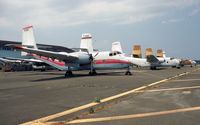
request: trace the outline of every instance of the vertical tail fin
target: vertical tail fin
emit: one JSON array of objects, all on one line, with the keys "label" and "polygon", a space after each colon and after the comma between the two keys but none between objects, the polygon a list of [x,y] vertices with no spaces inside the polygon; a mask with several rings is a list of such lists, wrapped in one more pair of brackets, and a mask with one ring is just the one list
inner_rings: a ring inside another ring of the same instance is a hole
[{"label": "vertical tail fin", "polygon": [[156,57],[163,57],[163,53],[162,49],[158,49],[160,50],[157,50]]},{"label": "vertical tail fin", "polygon": [[148,55],[153,55],[152,49],[150,48],[146,48],[145,55],[146,59]]},{"label": "vertical tail fin", "polygon": [[[37,48],[34,36],[33,30],[33,26],[28,26],[22,29],[22,46],[30,48],[37,49]],[[28,54],[26,52],[22,52],[21,54],[22,56],[26,56]]]},{"label": "vertical tail fin", "polygon": [[132,53],[132,57],[137,58],[142,58],[141,47],[140,45],[134,45]]},{"label": "vertical tail fin", "polygon": [[82,34],[81,43],[80,44],[80,48],[82,48],[87,49],[89,53],[92,53],[93,51],[92,38],[91,34],[87,33],[83,33],[85,34]]},{"label": "vertical tail fin", "polygon": [[166,54],[164,50],[163,53],[163,58],[166,58]]},{"label": "vertical tail fin", "polygon": [[113,42],[112,45],[112,52],[116,51],[119,52],[123,53],[120,42],[116,41],[118,42]]}]

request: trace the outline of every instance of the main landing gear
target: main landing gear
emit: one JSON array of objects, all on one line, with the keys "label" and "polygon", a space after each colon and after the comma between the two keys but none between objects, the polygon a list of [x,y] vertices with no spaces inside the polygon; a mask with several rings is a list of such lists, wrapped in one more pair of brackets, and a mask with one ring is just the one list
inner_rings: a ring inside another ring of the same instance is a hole
[{"label": "main landing gear", "polygon": [[132,75],[132,73],[130,71],[130,67],[128,67],[128,69],[125,73],[125,75]]},{"label": "main landing gear", "polygon": [[152,70],[156,70],[157,69],[156,66],[151,66],[150,69]]},{"label": "main landing gear", "polygon": [[73,75],[72,71],[67,71],[66,70],[65,77],[69,77],[73,76]]},{"label": "main landing gear", "polygon": [[95,69],[94,69],[90,71],[89,74],[90,75],[92,76],[97,74]]}]

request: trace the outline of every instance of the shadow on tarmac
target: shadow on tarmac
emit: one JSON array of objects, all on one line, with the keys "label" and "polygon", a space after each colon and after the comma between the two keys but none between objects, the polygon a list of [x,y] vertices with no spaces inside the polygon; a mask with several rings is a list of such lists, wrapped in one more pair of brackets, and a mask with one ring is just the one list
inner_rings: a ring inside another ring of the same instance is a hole
[{"label": "shadow on tarmac", "polygon": [[[32,80],[31,82],[39,82],[53,80],[68,79],[76,78],[81,77],[94,77],[98,76],[96,77],[101,76],[125,76],[125,72],[121,71],[123,72],[116,72],[102,73],[97,73],[96,75],[82,74],[73,74],[73,76],[69,77],[65,77],[63,72],[62,75],[62,76],[50,78],[44,78],[36,80]],[[54,73],[50,74],[52,73],[47,73],[50,75],[54,75]],[[58,75],[57,73],[56,75]]]}]

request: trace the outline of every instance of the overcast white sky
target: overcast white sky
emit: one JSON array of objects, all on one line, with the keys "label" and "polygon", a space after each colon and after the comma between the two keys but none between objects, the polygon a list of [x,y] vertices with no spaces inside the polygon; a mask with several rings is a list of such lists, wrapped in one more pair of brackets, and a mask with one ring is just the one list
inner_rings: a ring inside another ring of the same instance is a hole
[{"label": "overcast white sky", "polygon": [[161,49],[165,50],[168,56],[183,58],[200,59],[199,52],[200,54],[200,0],[0,0],[0,40],[8,40],[21,41],[22,32],[21,29],[26,26],[33,25],[37,43],[57,45],[60,45],[68,47],[79,47],[82,32],[83,33],[92,33],[94,48],[101,50],[111,50],[111,42],[120,41],[123,49],[127,55],[131,54],[133,45],[140,44],[144,53],[145,48],[151,47],[155,53],[157,49]]}]

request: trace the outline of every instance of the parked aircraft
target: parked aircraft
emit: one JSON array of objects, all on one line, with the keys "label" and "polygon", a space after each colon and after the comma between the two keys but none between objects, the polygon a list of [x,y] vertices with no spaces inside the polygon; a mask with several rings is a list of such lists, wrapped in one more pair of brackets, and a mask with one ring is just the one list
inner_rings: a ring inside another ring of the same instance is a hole
[{"label": "parked aircraft", "polygon": [[[71,53],[63,52],[56,52],[37,49],[37,47],[34,38],[33,32],[33,28],[32,26],[28,26],[28,27],[23,28],[23,39],[25,39],[22,44],[24,46],[17,46],[13,48],[15,49],[29,53],[29,54],[37,59],[39,59],[46,63],[59,69],[60,70],[65,70],[66,72],[65,76],[72,76],[72,71],[77,70],[90,70],[89,74],[92,75],[96,74],[96,70],[103,69],[117,69],[128,68],[128,69],[125,74],[127,75],[131,75],[131,73],[129,70],[129,66],[132,64],[126,60],[123,55],[122,57],[121,55],[120,57],[121,53],[114,53],[109,51],[105,52],[93,51],[92,41],[91,37],[92,38],[90,34],[83,34],[82,37],[81,44],[79,49],[71,49]],[[58,61],[54,62],[56,58]]]},{"label": "parked aircraft", "polygon": [[184,67],[186,65],[190,65],[190,67],[196,66],[196,61],[192,60],[182,60],[183,62]]},{"label": "parked aircraft", "polygon": [[[156,58],[151,51],[153,51],[149,48],[145,50],[149,51],[147,52],[146,53],[146,58],[134,58],[134,56],[128,58],[127,58],[129,62],[130,62],[134,65],[142,67],[150,67],[152,69],[156,69],[156,67],[163,67],[170,66],[174,66],[178,68],[180,68],[179,63],[180,62],[176,59],[168,57],[165,56],[165,52],[163,55],[163,57],[160,57]],[[140,53],[140,47],[136,47],[139,49],[133,49],[139,51]],[[140,55],[139,56],[135,55],[137,57],[138,57],[142,54],[138,53],[138,52],[136,53]],[[118,44],[118,46],[122,46],[119,44]],[[134,55],[136,52],[133,52]],[[121,51],[120,49],[118,50]],[[119,48],[121,47],[117,47]]]}]

